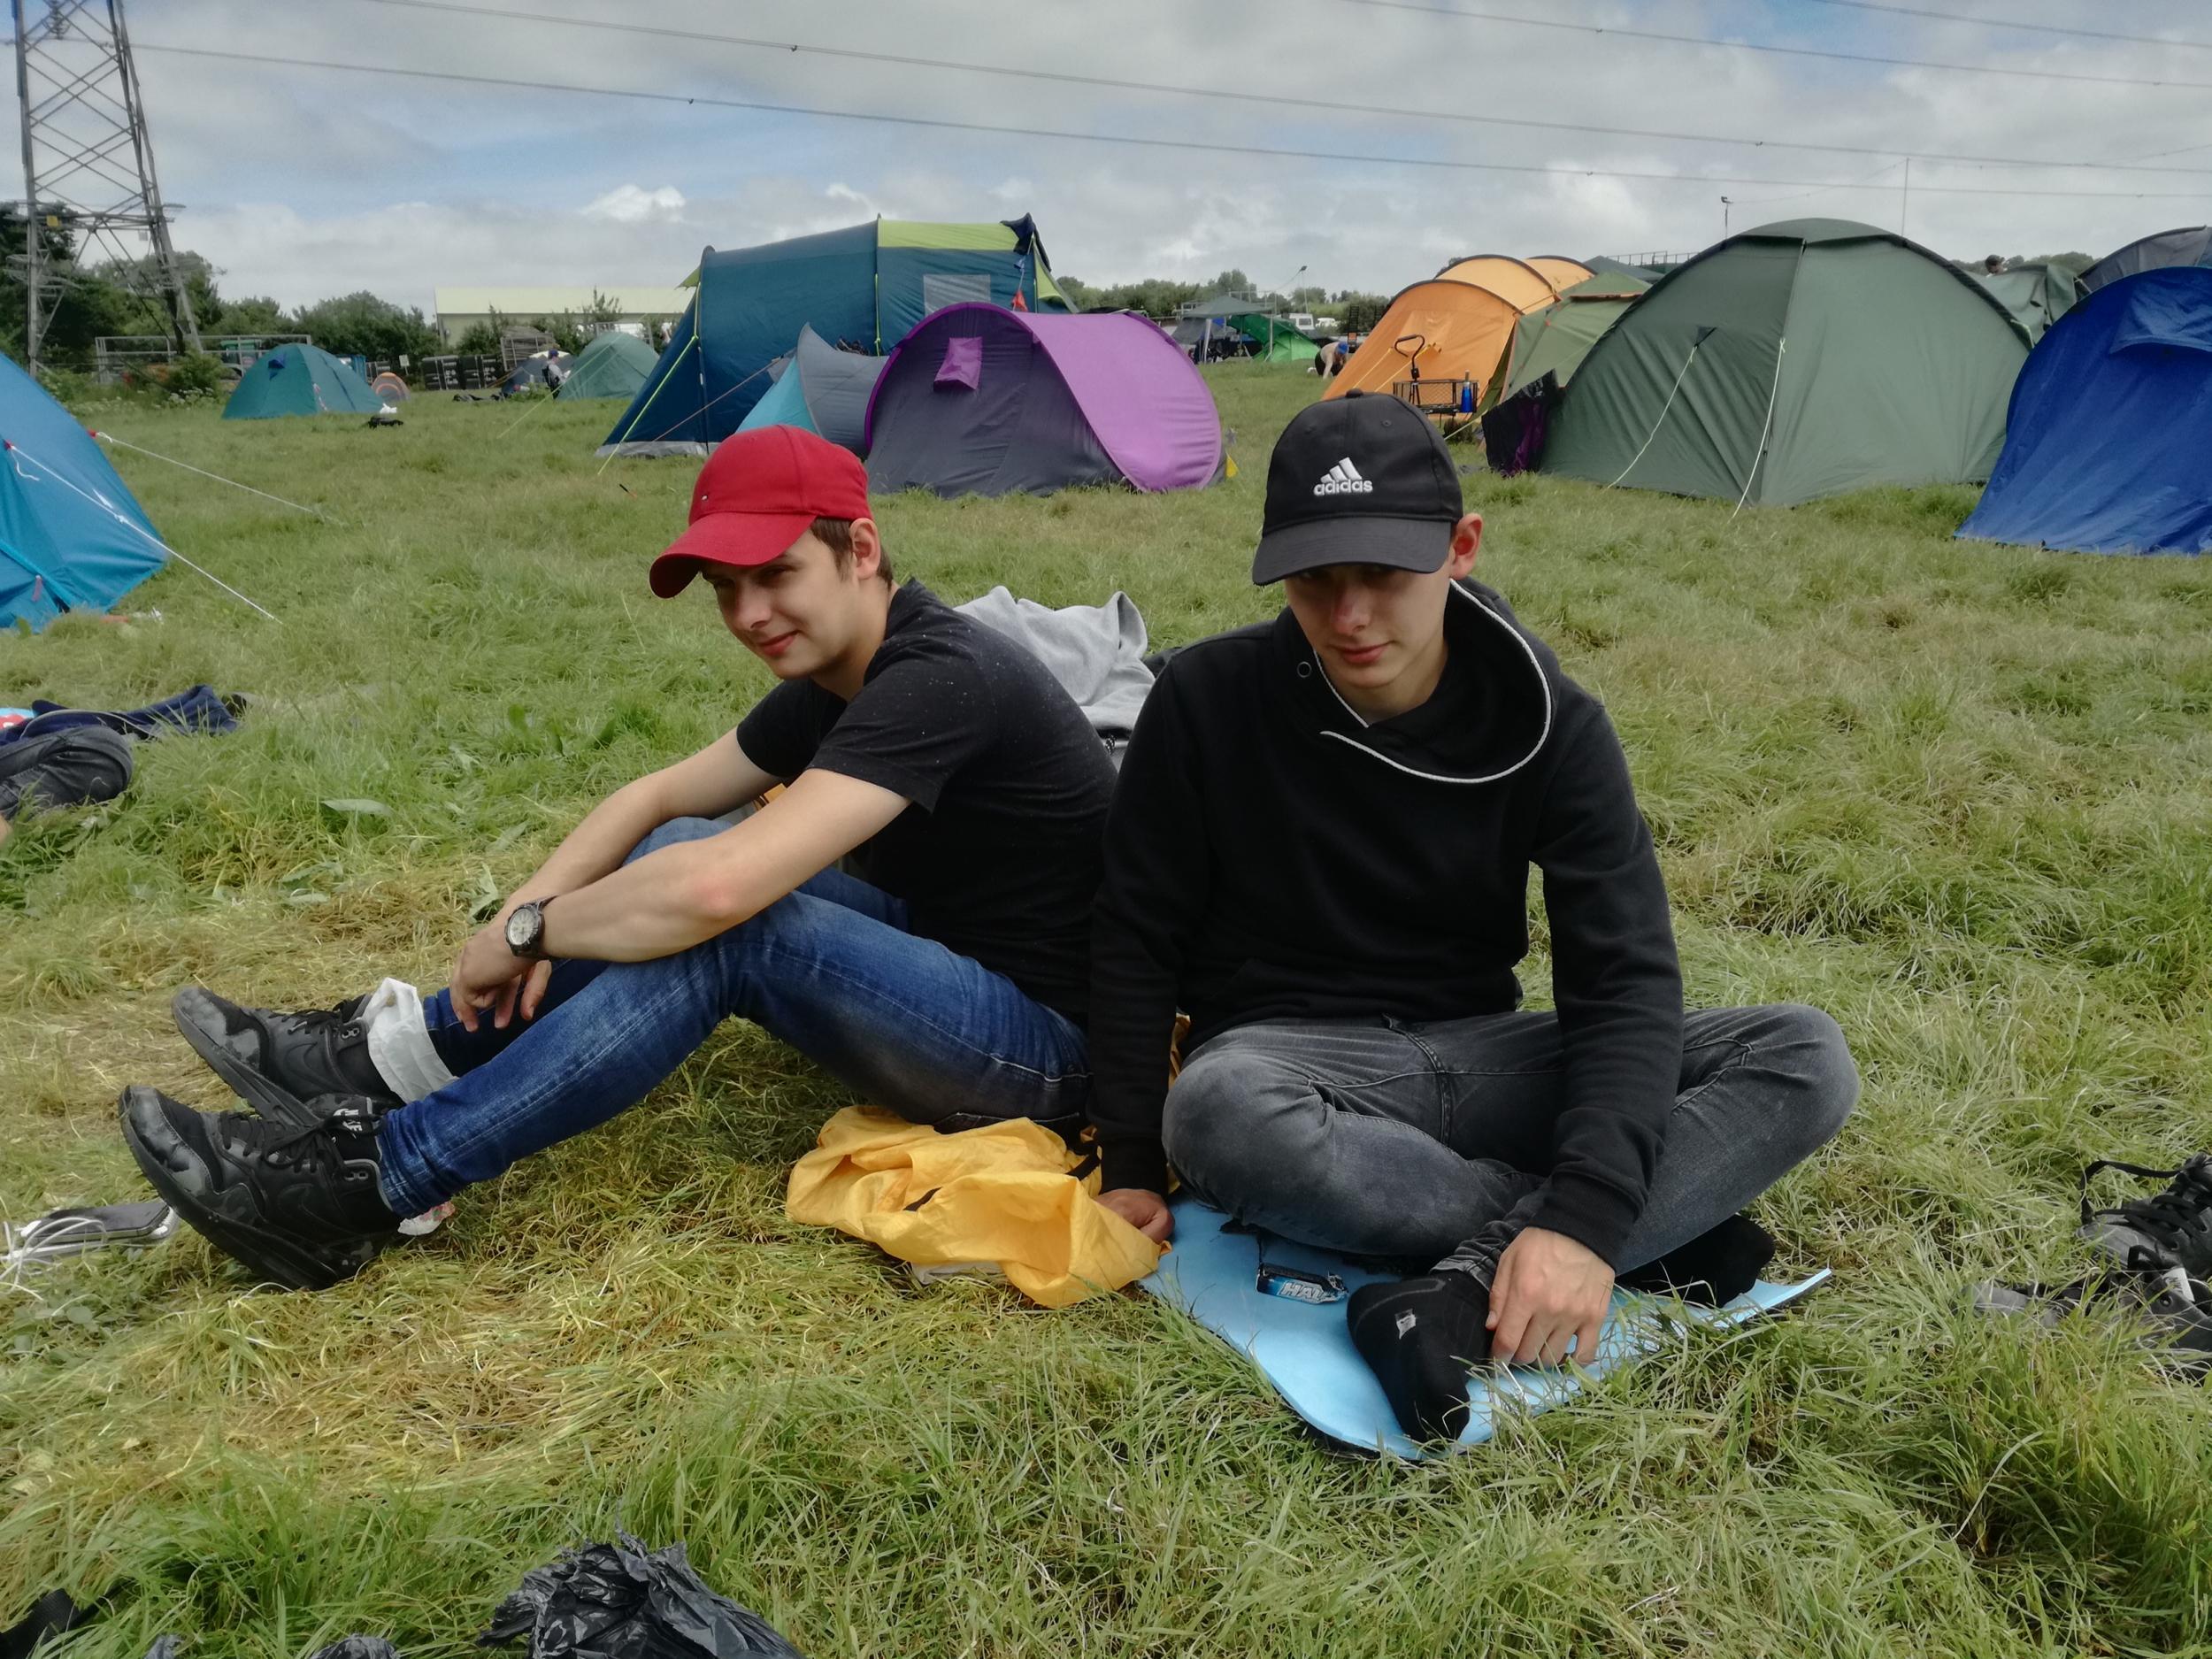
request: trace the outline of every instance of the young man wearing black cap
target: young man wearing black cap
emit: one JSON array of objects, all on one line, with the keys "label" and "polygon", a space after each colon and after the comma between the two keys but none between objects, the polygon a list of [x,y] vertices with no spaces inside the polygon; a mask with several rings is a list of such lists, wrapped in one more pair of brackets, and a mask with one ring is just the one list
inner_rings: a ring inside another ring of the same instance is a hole
[{"label": "young man wearing black cap", "polygon": [[[1081,711],[1033,656],[910,584],[893,584],[856,457],[810,434],[776,426],[728,439],[701,471],[687,533],[653,564],[651,587],[664,598],[704,575],[730,631],[782,680],[726,739],[602,802],[459,954],[449,988],[425,1002],[398,980],[324,1013],[288,1014],[242,1008],[196,987],[178,995],[177,1023],[194,1046],[262,1115],[203,1114],[140,1087],[119,1102],[126,1140],[158,1191],[215,1244],[276,1283],[315,1288],[352,1273],[414,1217],[529,1154],[606,1121],[645,1095],[732,1013],[751,1019],[810,1056],[863,1098],[946,1128],[1023,1116],[1071,1132],[1087,1109],[1087,929],[1113,769]],[[780,781],[790,787],[733,828],[716,820]],[[865,881],[832,867],[854,852]]]},{"label": "young man wearing black cap", "polygon": [[[1262,1230],[1348,1253],[1435,1263],[1418,1277],[1363,1289],[1348,1308],[1353,1336],[1409,1432],[1452,1436],[1464,1422],[1470,1364],[1592,1354],[1617,1271],[1735,1293],[1765,1261],[1772,1241],[1737,1211],[1834,1134],[1856,1099],[1857,1077],[1838,1027],[1824,1012],[1792,1006],[1685,1012],[1665,890],[1620,746],[1602,708],[1472,572],[1483,523],[1463,509],[1455,468],[1431,424],[1397,398],[1356,395],[1314,404],[1291,423],[1272,454],[1255,582],[1284,581],[1287,607],[1273,620],[1200,642],[1172,657],[1148,700],[1120,773],[1094,933],[1091,1056],[1108,1206],[1162,1234],[1168,1164],[1201,1196]],[[1556,1012],[1518,1011],[1530,865],[1542,871]],[[1180,1074],[1171,1088],[1165,1058],[1178,1008],[1193,1020]]]}]

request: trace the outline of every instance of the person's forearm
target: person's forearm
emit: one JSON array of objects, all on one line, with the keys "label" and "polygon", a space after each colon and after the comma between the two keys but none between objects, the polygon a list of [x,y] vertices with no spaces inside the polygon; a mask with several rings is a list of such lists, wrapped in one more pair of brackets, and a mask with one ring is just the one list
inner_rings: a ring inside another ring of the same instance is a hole
[{"label": "person's forearm", "polygon": [[594,807],[528,879],[518,885],[500,913],[502,917],[523,902],[572,893],[597,881],[619,867],[636,845],[666,820],[659,793],[649,776],[619,788]]},{"label": "person's forearm", "polygon": [[729,873],[727,856],[709,840],[667,846],[563,895],[545,910],[544,945],[554,957],[611,962],[646,961],[676,954],[740,924],[778,895]]}]

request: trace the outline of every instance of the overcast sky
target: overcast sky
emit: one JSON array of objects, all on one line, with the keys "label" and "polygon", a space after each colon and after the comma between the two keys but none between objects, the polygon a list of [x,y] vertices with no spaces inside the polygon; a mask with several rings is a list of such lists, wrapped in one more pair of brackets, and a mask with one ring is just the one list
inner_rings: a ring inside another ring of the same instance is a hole
[{"label": "overcast sky", "polygon": [[[872,218],[993,219],[1033,212],[1056,271],[1096,283],[1155,274],[1196,280],[1237,265],[1266,287],[1302,280],[1390,292],[1467,251],[1588,254],[1698,250],[1720,237],[1726,194],[1733,227],[1814,214],[1899,227],[1951,257],[2108,250],[2147,232],[2212,219],[2212,4],[2204,0],[1893,0],[1916,8],[2160,38],[2158,46],[1942,22],[1802,0],[480,0],[523,21],[383,0],[131,0],[130,18],[164,193],[181,208],[177,242],[212,259],[227,295],[269,294],[289,305],[362,288],[426,310],[439,284],[672,284],[708,245],[738,247]],[[560,85],[1271,150],[1594,171],[1563,175],[1135,146],[587,95]],[[553,16],[737,35],[819,48],[1348,104],[1350,111],[1177,96],[566,26]],[[1887,67],[1438,15],[1454,10],[1899,58],[2200,83],[2157,87]],[[158,46],[428,70],[534,83],[530,90],[189,57]],[[1942,153],[2204,169],[2162,174],[1937,163]],[[1760,146],[1600,134],[1597,125],[1759,141]],[[1563,124],[1565,132],[1434,119],[1449,112]],[[1859,189],[1722,180],[1871,180]],[[1874,156],[1786,148],[1783,141],[1876,149]]]}]

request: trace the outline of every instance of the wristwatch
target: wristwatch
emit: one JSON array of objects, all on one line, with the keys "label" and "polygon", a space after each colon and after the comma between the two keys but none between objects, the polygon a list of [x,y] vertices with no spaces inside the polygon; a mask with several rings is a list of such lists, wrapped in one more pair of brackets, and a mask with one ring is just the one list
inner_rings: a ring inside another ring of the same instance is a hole
[{"label": "wristwatch", "polygon": [[518,957],[542,958],[545,953],[541,946],[544,929],[543,912],[552,900],[526,902],[516,907],[506,921],[504,931],[505,941],[511,953]]}]

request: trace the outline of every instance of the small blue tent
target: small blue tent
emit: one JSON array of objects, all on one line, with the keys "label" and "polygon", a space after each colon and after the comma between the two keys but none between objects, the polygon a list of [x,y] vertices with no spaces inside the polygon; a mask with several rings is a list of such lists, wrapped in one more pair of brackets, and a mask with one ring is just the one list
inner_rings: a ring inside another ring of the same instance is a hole
[{"label": "small blue tent", "polygon": [[883,357],[838,350],[818,336],[810,326],[803,326],[792,353],[770,369],[775,383],[739,425],[740,431],[768,425],[787,425],[810,431],[856,454],[865,454],[865,419],[870,399],[887,358]]},{"label": "small blue tent", "polygon": [[2012,393],[2005,445],[1980,503],[1958,536],[2101,553],[2212,553],[2212,267],[2173,266],[2124,277],[2097,289],[2051,327],[2029,358]]},{"label": "small blue tent", "polygon": [[223,419],[259,419],[338,412],[373,413],[383,403],[351,364],[311,344],[292,342],[265,353],[248,366],[226,404]]},{"label": "small blue tent", "polygon": [[152,525],[93,437],[24,370],[10,359],[0,357],[0,443],[6,465],[0,475],[0,627],[25,620],[39,630],[63,610],[104,611],[162,565],[165,551]]},{"label": "small blue tent", "polygon": [[926,315],[956,303],[986,303],[1034,311],[1071,311],[1055,282],[1033,222],[1027,216],[1009,221],[932,223],[883,220],[742,250],[703,253],[693,299],[649,380],[610,434],[600,454],[702,454],[737,428],[772,385],[766,371],[808,324],[830,345],[884,354]]}]

